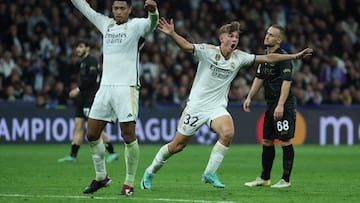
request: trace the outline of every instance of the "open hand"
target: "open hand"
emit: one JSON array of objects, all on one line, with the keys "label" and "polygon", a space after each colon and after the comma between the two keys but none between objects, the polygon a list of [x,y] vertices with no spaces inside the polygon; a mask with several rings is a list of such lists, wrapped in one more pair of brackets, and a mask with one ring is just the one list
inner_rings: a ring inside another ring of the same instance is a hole
[{"label": "open hand", "polygon": [[174,31],[174,26],[173,19],[170,19],[170,22],[166,22],[168,21],[163,17],[159,20],[159,24],[158,29],[162,32],[168,35],[171,35]]},{"label": "open hand", "polygon": [[311,56],[313,52],[313,49],[309,48],[307,48],[303,50],[296,55],[296,59],[300,59],[304,58],[308,56]]}]

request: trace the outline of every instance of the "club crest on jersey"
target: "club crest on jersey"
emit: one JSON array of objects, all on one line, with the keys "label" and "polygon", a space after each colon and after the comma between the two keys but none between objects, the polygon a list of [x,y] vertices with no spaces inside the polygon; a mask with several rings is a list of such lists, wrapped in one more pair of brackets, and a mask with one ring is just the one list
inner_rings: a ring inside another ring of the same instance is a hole
[{"label": "club crest on jersey", "polygon": [[215,56],[215,60],[218,61],[219,61],[221,57],[220,54],[216,54]]},{"label": "club crest on jersey", "polygon": [[230,67],[234,69],[235,67],[235,63],[233,62],[231,62]]},{"label": "club crest on jersey", "polygon": [[108,30],[115,26],[115,25],[116,24],[112,23],[108,25]]}]

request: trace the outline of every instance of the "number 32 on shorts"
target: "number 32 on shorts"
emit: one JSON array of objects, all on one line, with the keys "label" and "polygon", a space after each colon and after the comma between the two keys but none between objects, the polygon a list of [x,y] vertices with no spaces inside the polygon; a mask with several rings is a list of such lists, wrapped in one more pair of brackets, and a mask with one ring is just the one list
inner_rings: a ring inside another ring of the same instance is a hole
[{"label": "number 32 on shorts", "polygon": [[186,114],[186,115],[184,119],[184,125],[188,125],[192,127],[196,127],[196,124],[198,120],[199,120],[197,116],[193,116],[193,118],[190,114]]}]

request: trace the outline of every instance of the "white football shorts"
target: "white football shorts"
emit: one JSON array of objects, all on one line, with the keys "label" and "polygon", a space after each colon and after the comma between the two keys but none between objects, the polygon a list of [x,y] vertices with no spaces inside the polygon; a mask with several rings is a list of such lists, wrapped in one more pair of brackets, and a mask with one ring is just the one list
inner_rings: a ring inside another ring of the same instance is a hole
[{"label": "white football shorts", "polygon": [[200,107],[192,107],[186,106],[183,111],[180,118],[178,125],[177,131],[182,134],[186,136],[190,136],[194,135],[197,130],[203,125],[206,124],[210,129],[211,127],[211,121],[222,116],[226,115],[230,115],[228,111],[223,107],[219,107],[215,109],[203,109]]},{"label": "white football shorts", "polygon": [[136,121],[138,117],[139,103],[139,88],[135,86],[120,86],[104,85],[100,87],[95,96],[93,104],[92,104],[89,117],[93,119],[106,121],[114,123],[117,119],[119,122],[123,122]]}]

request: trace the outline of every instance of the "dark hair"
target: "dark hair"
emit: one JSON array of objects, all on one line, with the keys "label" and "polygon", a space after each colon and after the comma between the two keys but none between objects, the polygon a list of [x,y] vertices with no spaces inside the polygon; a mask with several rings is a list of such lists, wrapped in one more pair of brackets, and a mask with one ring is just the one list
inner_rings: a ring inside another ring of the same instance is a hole
[{"label": "dark hair", "polygon": [[113,4],[115,1],[126,1],[127,4],[130,8],[132,5],[132,0],[113,0]]},{"label": "dark hair", "polygon": [[90,47],[90,44],[88,40],[84,39],[80,39],[77,44],[77,45],[82,44],[83,44],[87,47]]},{"label": "dark hair", "polygon": [[240,23],[237,21],[231,21],[233,22],[224,25],[220,27],[218,35],[219,33],[219,35],[223,33],[240,32],[238,33],[242,32],[240,30]]}]

